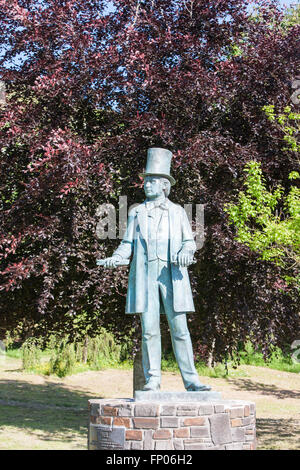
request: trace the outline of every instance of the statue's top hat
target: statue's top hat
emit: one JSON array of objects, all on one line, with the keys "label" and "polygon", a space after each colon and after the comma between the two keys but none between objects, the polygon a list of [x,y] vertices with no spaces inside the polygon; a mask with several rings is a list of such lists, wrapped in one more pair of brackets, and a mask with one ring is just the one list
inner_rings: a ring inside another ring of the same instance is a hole
[{"label": "statue's top hat", "polygon": [[151,176],[161,176],[167,178],[170,182],[172,186],[176,183],[175,179],[170,175],[170,169],[172,156],[172,152],[168,150],[161,148],[149,148],[147,154],[147,162],[145,172],[140,174],[140,176],[144,177],[148,175]]}]

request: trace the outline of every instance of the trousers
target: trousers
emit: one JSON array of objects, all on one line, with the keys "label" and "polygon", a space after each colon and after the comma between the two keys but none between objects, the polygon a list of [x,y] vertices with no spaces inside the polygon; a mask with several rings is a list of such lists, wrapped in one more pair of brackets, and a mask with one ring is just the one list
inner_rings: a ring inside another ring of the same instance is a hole
[{"label": "trousers", "polygon": [[166,314],[170,330],[172,345],[175,357],[178,364],[184,385],[186,389],[193,384],[199,384],[200,382],[194,364],[192,345],[185,312],[175,312],[173,308],[173,292],[170,262],[157,259],[152,261],[148,262],[148,309],[140,315],[142,330],[142,359],[143,367],[146,383],[152,378],[160,384],[161,380],[161,345],[160,322],[160,302],[163,302],[164,310]]}]

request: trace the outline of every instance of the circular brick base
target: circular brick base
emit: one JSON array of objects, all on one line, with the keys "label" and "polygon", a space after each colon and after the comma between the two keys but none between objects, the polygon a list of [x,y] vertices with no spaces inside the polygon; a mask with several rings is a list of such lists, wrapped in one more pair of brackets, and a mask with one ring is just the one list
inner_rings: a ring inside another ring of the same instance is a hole
[{"label": "circular brick base", "polygon": [[250,402],[231,400],[220,400],[213,402],[195,402],[191,403],[183,402],[137,402],[132,399],[94,399],[89,401],[89,421],[88,450],[108,449],[115,450],[216,450],[252,450],[256,449],[255,404]]}]

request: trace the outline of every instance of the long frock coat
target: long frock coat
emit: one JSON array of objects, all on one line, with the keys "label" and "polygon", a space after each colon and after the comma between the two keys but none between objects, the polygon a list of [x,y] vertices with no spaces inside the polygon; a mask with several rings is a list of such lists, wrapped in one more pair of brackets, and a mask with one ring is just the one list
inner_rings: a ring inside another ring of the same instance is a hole
[{"label": "long frock coat", "polygon": [[[119,255],[125,259],[129,259],[133,251],[133,256],[130,268],[125,312],[129,314],[142,313],[147,311],[148,299],[148,282],[152,282],[148,275],[147,238],[147,213],[145,201],[143,203],[133,208],[129,213],[126,231],[123,240],[112,255]],[[183,207],[173,203],[168,199],[165,200],[168,208],[170,237],[170,260],[182,250],[192,252],[192,255],[196,250],[196,246],[187,215]],[[173,291],[173,308],[175,312],[182,312],[186,313],[195,311],[189,277],[187,267],[181,267],[175,264],[171,263],[171,272]]]}]

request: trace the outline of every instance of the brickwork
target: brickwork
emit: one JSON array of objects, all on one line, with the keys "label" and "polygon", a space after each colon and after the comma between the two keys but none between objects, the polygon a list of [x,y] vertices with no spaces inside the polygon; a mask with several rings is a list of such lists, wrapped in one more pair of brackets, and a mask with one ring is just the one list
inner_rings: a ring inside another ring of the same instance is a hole
[{"label": "brickwork", "polygon": [[112,449],[137,450],[216,450],[256,450],[255,403],[227,400],[220,400],[216,402],[176,403],[168,404],[153,402],[136,402],[132,399],[96,399],[89,401],[89,431],[88,446],[89,450],[94,450],[107,448]]}]

